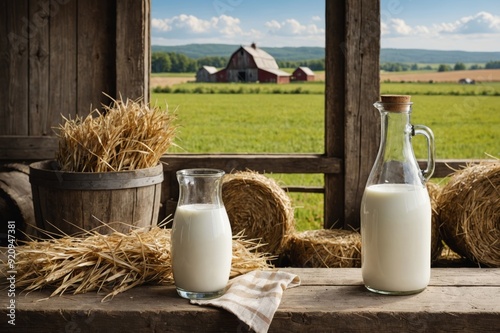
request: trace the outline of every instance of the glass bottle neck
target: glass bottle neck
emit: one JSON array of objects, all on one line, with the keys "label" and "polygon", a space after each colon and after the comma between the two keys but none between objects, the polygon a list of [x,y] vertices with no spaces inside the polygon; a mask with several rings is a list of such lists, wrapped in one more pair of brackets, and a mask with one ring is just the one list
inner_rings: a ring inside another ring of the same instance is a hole
[{"label": "glass bottle neck", "polygon": [[213,169],[185,169],[177,172],[177,177],[179,185],[179,198],[178,205],[201,204],[213,205],[219,207],[223,206],[222,195],[222,178],[225,171]]},{"label": "glass bottle neck", "polygon": [[413,128],[410,122],[411,107],[407,110],[387,111],[381,104],[379,108],[381,116],[381,139],[378,154],[366,185],[383,184],[423,184],[423,178],[413,151],[411,143],[411,138],[413,134]]},{"label": "glass bottle neck", "polygon": [[413,157],[413,152],[410,139],[412,134],[412,127],[410,123],[410,112],[395,112],[381,111],[381,146],[384,150],[383,159],[387,161],[393,160],[396,161],[401,161]]}]

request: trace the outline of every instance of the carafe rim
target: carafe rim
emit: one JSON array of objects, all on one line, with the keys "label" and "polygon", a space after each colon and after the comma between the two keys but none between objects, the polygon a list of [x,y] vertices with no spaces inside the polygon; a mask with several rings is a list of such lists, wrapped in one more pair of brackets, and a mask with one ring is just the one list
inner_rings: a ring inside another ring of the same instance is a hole
[{"label": "carafe rim", "polygon": [[192,168],[188,169],[184,169],[176,171],[177,176],[184,176],[209,177],[222,177],[225,173],[225,171],[219,169],[207,168]]}]

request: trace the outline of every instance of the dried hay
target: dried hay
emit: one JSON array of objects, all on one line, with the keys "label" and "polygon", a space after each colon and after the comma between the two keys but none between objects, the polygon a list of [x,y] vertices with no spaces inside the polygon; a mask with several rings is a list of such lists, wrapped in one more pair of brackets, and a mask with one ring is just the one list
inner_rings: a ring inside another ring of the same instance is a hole
[{"label": "dried hay", "polygon": [[151,107],[140,101],[127,100],[125,102],[121,100],[115,101],[110,107],[104,107],[105,112],[101,113],[96,109],[84,118],[77,117],[73,120],[64,118],[65,123],[58,127],[59,145],[57,157],[61,170],[79,172],[100,172],[132,170],[153,167],[157,165],[161,157],[173,143],[176,130],[173,122],[175,118],[172,114],[155,106]]},{"label": "dried hay", "polygon": [[427,182],[426,185],[429,195],[431,203],[432,214],[431,227],[431,259],[433,262],[438,259],[442,252],[443,248],[443,244],[442,237],[440,233],[440,223],[438,211],[437,202],[441,189],[439,185],[431,182]]},{"label": "dried hay", "polygon": [[[59,295],[68,292],[76,294],[92,291],[102,291],[107,293],[103,301],[129,289],[144,284],[173,284],[170,253],[170,230],[156,226],[149,229],[136,229],[127,234],[116,232],[109,235],[103,235],[95,231],[87,232],[79,236],[68,236],[42,241],[31,241],[16,247],[16,287],[27,292],[49,287],[56,288],[50,296]],[[233,237],[233,252],[231,278],[253,270],[272,268],[268,263],[272,258],[255,251],[259,246],[257,240],[244,239],[242,234],[238,234]],[[1,260],[0,271],[4,276],[12,269],[5,260]]]},{"label": "dried hay", "polygon": [[361,267],[361,235],[357,232],[348,230],[334,229],[320,229],[318,230],[309,230],[291,235],[288,240],[287,253],[292,266],[317,268],[328,267],[332,268],[353,267]]},{"label": "dried hay", "polygon": [[491,163],[483,163],[469,166],[454,173],[449,182],[443,188],[438,200],[439,216],[441,223],[441,233],[446,244],[455,252],[477,263],[492,267],[500,267],[500,162],[495,161]]},{"label": "dried hay", "polygon": [[225,175],[223,179],[222,192],[223,201],[229,216],[233,232],[236,233],[242,231],[250,238],[261,238],[264,244],[261,251],[273,254],[278,255],[282,252],[285,244],[285,236],[293,232],[294,228],[294,213],[290,198],[282,188],[273,180],[263,175],[250,171],[241,171],[234,173]]}]

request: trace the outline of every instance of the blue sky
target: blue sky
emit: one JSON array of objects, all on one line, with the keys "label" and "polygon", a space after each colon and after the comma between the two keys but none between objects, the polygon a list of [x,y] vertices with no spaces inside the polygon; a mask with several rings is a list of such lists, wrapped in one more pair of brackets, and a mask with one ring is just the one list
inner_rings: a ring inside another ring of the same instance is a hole
[{"label": "blue sky", "polygon": [[[187,0],[152,0],[152,45],[181,45],[195,43],[215,43],[245,45],[255,42],[260,46],[324,46],[325,25],[324,16],[325,0]],[[381,47],[386,48],[414,48],[444,50],[484,51],[500,51],[500,0],[381,0]]]}]

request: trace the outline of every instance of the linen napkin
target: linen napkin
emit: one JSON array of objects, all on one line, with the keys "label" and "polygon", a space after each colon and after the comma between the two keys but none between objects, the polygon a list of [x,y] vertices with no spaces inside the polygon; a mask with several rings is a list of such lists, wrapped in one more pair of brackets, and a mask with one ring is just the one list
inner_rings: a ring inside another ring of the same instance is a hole
[{"label": "linen napkin", "polygon": [[225,294],[218,298],[207,300],[191,300],[191,304],[208,305],[222,308],[236,315],[242,321],[257,333],[264,333],[268,331],[270,325],[274,315],[281,301],[282,295],[285,289],[295,287],[300,285],[300,279],[297,275],[277,270],[271,270],[267,271],[253,271],[230,280],[227,288]]}]

